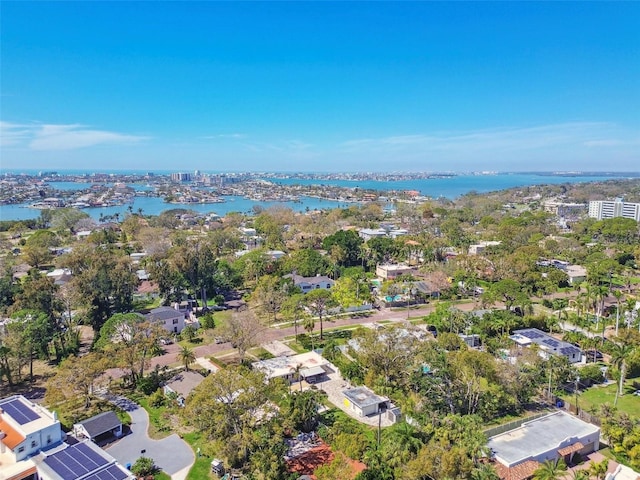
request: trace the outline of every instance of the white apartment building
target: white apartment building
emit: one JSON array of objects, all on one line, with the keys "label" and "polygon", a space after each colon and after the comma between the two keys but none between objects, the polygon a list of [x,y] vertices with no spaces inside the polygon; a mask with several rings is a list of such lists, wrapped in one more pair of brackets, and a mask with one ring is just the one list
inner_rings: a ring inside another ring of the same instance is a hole
[{"label": "white apartment building", "polygon": [[640,203],[623,202],[621,198],[617,198],[612,201],[601,200],[595,201],[589,201],[588,217],[599,219],[597,220],[608,219],[618,217],[629,218],[640,222]]}]

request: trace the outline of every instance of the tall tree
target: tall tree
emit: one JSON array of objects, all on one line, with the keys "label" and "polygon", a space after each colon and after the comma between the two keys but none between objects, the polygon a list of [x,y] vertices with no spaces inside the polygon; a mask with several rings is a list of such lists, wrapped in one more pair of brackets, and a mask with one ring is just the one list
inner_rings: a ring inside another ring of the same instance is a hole
[{"label": "tall tree", "polygon": [[256,288],[252,294],[251,298],[255,301],[257,310],[263,314],[271,318],[273,322],[277,321],[277,316],[281,309],[287,297],[285,287],[277,276],[265,275],[259,279]]},{"label": "tall tree", "polygon": [[230,320],[221,328],[222,334],[225,338],[228,338],[234,348],[236,348],[241,361],[243,360],[245,355],[248,350],[256,345],[259,337],[264,332],[265,328],[250,310],[245,310],[234,314]]},{"label": "tall tree", "polygon": [[102,326],[96,346],[102,351],[113,354],[112,358],[116,361],[117,365],[127,370],[133,387],[144,375],[144,371],[147,366],[151,355],[159,340],[166,332],[163,328],[153,321],[149,321],[139,314],[133,313],[126,314],[115,314]]},{"label": "tall tree", "polygon": [[355,230],[340,230],[335,233],[326,237],[323,241],[322,248],[330,252],[334,252],[334,247],[337,247],[335,256],[333,259],[339,266],[354,266],[360,264],[360,247],[363,241]]},{"label": "tall tree", "polygon": [[187,346],[183,346],[178,353],[177,358],[184,366],[186,371],[189,371],[189,367],[191,363],[195,362],[196,356],[193,350]]},{"label": "tall tree", "polygon": [[60,364],[55,374],[48,383],[45,399],[48,405],[57,406],[68,402],[72,404],[79,400],[84,408],[89,408],[95,396],[95,390],[108,365],[108,361],[101,353],[92,352],[82,357],[70,356]]},{"label": "tall tree", "polygon": [[315,289],[305,295],[305,303],[312,315],[319,318],[320,328],[320,340],[323,340],[323,319],[328,314],[329,310],[335,306],[335,302],[330,291],[323,289]]},{"label": "tall tree", "polygon": [[216,440],[220,446],[220,451],[232,465],[241,465],[247,462],[255,440],[253,433],[265,419],[277,414],[278,409],[272,399],[282,398],[286,390],[283,383],[272,381],[265,384],[264,374],[260,371],[231,366],[222,370],[215,375],[211,375],[205,378],[188,399],[183,413],[185,420],[210,440]]}]

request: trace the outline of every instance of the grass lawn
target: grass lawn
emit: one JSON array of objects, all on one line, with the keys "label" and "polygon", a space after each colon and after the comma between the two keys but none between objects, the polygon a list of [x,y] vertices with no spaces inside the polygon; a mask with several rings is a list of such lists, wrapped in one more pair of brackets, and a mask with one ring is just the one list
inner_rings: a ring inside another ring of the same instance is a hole
[{"label": "grass lawn", "polygon": [[[578,396],[578,402],[579,406],[587,410],[594,409],[598,409],[600,405],[607,403],[613,406],[614,402],[617,385],[613,384],[606,386],[595,386],[588,389]],[[628,380],[625,384],[625,395],[618,398],[617,408],[619,412],[624,412],[633,417],[640,418],[640,398],[631,394],[635,391],[632,380]],[[571,403],[575,403],[575,396],[568,394],[562,397]]]},{"label": "grass lawn", "polygon": [[169,421],[165,418],[169,413],[167,407],[161,407],[157,408],[149,406],[148,398],[142,394],[136,392],[130,395],[130,398],[143,407],[147,412],[149,416],[149,420],[148,436],[152,439],[158,440],[167,437],[172,433]]},{"label": "grass lawn", "polygon": [[258,360],[262,360],[274,358],[274,355],[269,352],[268,351],[261,347],[255,347],[257,348],[250,349],[247,353],[252,356],[258,359]]},{"label": "grass lawn", "polygon": [[199,480],[208,478],[211,476],[210,471],[212,459],[203,455],[197,456],[198,448],[204,443],[199,432],[193,432],[184,435],[183,438],[191,447],[196,454],[196,459],[194,464],[187,476],[187,480]]}]

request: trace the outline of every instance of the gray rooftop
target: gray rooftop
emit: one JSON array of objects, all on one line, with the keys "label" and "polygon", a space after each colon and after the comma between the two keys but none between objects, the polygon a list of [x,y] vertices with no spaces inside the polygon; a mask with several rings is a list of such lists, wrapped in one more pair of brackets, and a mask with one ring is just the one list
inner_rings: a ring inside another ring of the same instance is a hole
[{"label": "gray rooftop", "polygon": [[180,311],[170,307],[157,307],[159,308],[152,309],[147,315],[148,318],[152,320],[162,320],[162,321],[173,318],[184,316],[184,313]]},{"label": "gray rooftop", "polygon": [[185,398],[206,378],[199,373],[191,371],[184,371],[173,377],[166,383],[166,386],[176,393],[183,396]]},{"label": "gray rooftop", "polygon": [[343,391],[343,394],[355,405],[362,409],[367,407],[385,402],[387,398],[379,396],[369,389],[363,386],[350,389]]},{"label": "gray rooftop", "polygon": [[90,418],[81,422],[80,423],[92,439],[97,436],[121,426],[121,422],[113,411],[107,411]]},{"label": "gray rooftop", "polygon": [[488,446],[506,465],[515,465],[527,459],[535,457],[551,450],[566,446],[588,435],[599,432],[599,428],[583,421],[563,411],[558,411],[543,417],[526,422],[520,427],[495,436],[489,439]]}]

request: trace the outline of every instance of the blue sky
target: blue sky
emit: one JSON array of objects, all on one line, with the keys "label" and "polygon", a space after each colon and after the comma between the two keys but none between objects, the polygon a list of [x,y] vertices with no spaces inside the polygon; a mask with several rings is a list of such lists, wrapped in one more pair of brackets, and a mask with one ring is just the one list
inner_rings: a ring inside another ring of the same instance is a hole
[{"label": "blue sky", "polygon": [[1,169],[159,169],[323,171],[598,170],[639,171],[640,153],[640,2],[447,2],[262,2],[1,2]]}]

